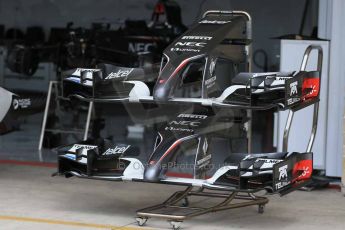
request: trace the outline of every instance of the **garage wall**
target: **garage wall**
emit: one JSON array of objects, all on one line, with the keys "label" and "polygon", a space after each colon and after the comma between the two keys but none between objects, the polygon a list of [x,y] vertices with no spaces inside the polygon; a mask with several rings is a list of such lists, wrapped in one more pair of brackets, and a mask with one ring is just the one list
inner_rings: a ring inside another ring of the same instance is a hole
[{"label": "garage wall", "polygon": [[[64,27],[68,21],[73,21],[78,26],[89,26],[91,22],[98,21],[110,21],[114,23],[119,23],[124,19],[128,18],[135,19],[149,19],[156,0],[101,0],[97,1],[91,0],[25,0],[0,0],[0,24],[4,24],[8,27],[18,27],[24,29],[28,26],[39,25],[44,27],[48,30],[50,26]],[[253,38],[255,39],[254,50],[259,49],[263,49],[267,52],[270,66],[274,65],[276,70],[278,68],[279,42],[269,38],[286,34],[294,34],[298,33],[302,17],[305,0],[230,0],[226,1],[222,0],[195,0],[191,1],[183,0],[177,0],[183,9],[182,12],[183,20],[186,25],[192,24],[198,16],[208,9],[237,10],[244,10],[249,12],[253,18]],[[318,0],[313,0],[311,6],[306,23],[305,34],[310,34],[312,30],[313,26],[317,24],[317,10]],[[263,62],[262,56],[258,55],[258,60],[259,64]]]}]

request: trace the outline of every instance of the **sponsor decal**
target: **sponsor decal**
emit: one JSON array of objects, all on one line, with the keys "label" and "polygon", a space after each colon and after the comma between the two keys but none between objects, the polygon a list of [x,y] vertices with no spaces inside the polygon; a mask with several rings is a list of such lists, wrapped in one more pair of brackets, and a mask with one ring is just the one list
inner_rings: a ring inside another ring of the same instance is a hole
[{"label": "sponsor decal", "polygon": [[170,51],[175,52],[199,52],[201,51],[197,49],[185,48],[171,48]]},{"label": "sponsor decal", "polygon": [[313,168],[313,164],[311,159],[307,159],[309,160],[302,160],[298,162],[294,165],[292,173],[293,175],[294,180],[297,181],[309,179],[312,175]]},{"label": "sponsor decal", "polygon": [[101,70],[97,69],[89,69],[81,68],[77,68],[76,71],[71,74],[71,75],[75,75],[80,76],[81,72],[84,71],[85,71],[93,73],[91,72],[97,72]]},{"label": "sponsor decal", "polygon": [[308,79],[304,79],[302,86],[302,90],[304,97],[304,99],[308,99],[313,97],[317,97],[319,93],[320,85],[319,78],[306,78]]},{"label": "sponsor decal", "polygon": [[254,162],[257,162],[265,164],[271,164],[273,165],[278,163],[284,160],[272,159],[267,159],[259,158]]},{"label": "sponsor decal", "polygon": [[136,43],[130,42],[128,47],[128,51],[130,52],[137,53],[143,52],[147,52],[151,49],[150,48],[154,46],[154,44],[152,43],[139,43],[141,42]]},{"label": "sponsor decal", "polygon": [[199,168],[205,167],[210,161],[212,157],[210,153],[209,155],[208,155],[205,157],[197,161],[197,164]]},{"label": "sponsor decal", "polygon": [[231,22],[232,21],[217,20],[206,20],[206,19],[201,21],[198,23],[203,24],[226,24]]},{"label": "sponsor decal", "polygon": [[177,125],[188,126],[192,126],[196,127],[200,125],[200,122],[188,121],[184,121],[185,120],[181,121],[172,121],[168,124],[173,125]]},{"label": "sponsor decal", "polygon": [[116,72],[111,72],[105,79],[107,80],[117,78],[124,77],[128,77],[133,70],[133,68],[132,68],[128,70],[121,70],[121,69]]},{"label": "sponsor decal", "polygon": [[19,108],[24,109],[29,107],[30,105],[31,107],[31,101],[28,97],[28,99],[14,99],[12,104],[13,104],[14,111],[15,110],[17,110]]},{"label": "sponsor decal", "polygon": [[279,182],[275,184],[275,186],[276,190],[280,189],[284,187],[285,187],[291,183],[292,182],[288,181],[288,165],[284,165],[280,167],[279,166],[278,172],[279,170]]},{"label": "sponsor decal", "polygon": [[[198,127],[201,123],[201,122],[190,120],[174,120],[170,122],[169,121],[169,126],[165,127],[165,130],[176,131],[189,132],[193,132],[194,130],[187,127]],[[180,114],[176,117],[181,118],[198,119],[198,120],[202,119],[206,119],[207,117],[206,115],[190,114]],[[177,126],[183,126],[181,127],[175,127]]]},{"label": "sponsor decal", "polygon": [[277,190],[278,190],[287,186],[290,184],[290,181],[285,181],[283,182],[279,182],[275,185],[276,189]]},{"label": "sponsor decal", "polygon": [[199,175],[206,170],[210,169],[209,168],[208,166],[210,165],[212,158],[212,154],[208,153],[208,149],[209,145],[207,139],[205,139],[202,146],[202,152],[200,155],[201,159],[199,159],[199,154],[196,163],[197,174],[199,174]]},{"label": "sponsor decal", "polygon": [[178,117],[182,118],[186,118],[201,119],[206,119],[207,117],[208,116],[204,115],[190,114],[179,114]]},{"label": "sponsor decal", "polygon": [[128,147],[123,147],[115,146],[115,148],[110,148],[105,151],[103,155],[111,155],[122,154],[126,152],[127,150],[131,145],[126,146]]},{"label": "sponsor decal", "polygon": [[165,130],[168,131],[173,131],[188,132],[194,132],[194,130],[185,128],[171,127],[165,127]]},{"label": "sponsor decal", "polygon": [[81,68],[77,68],[76,72],[84,71],[91,72],[97,72],[101,70],[97,69],[89,69]]},{"label": "sponsor decal", "polygon": [[273,169],[274,165],[282,161],[283,160],[276,159],[258,158],[257,158],[253,164],[253,166],[252,164],[254,170],[267,171],[269,170],[270,171]]},{"label": "sponsor decal", "polygon": [[206,88],[209,88],[213,86],[214,84],[215,86],[216,76],[215,76],[213,77],[212,77],[206,80],[205,82]]},{"label": "sponsor decal", "polygon": [[300,98],[290,98],[287,100],[287,104],[289,105],[297,103],[299,100],[300,102]]},{"label": "sponsor decal", "polygon": [[185,40],[206,40],[208,41],[212,39],[214,37],[206,36],[183,36],[182,39]]},{"label": "sponsor decal", "polygon": [[74,152],[79,149],[82,149],[89,150],[97,148],[97,146],[88,145],[74,144],[71,149],[69,149],[70,152]]},{"label": "sponsor decal", "polygon": [[288,166],[289,165],[283,165],[285,166],[281,166],[279,169],[279,180],[286,179],[288,176],[287,172]]},{"label": "sponsor decal", "polygon": [[301,100],[300,96],[298,92],[298,89],[299,81],[293,81],[295,82],[291,82],[288,86],[289,87],[288,92],[287,92],[290,98],[287,98],[287,104],[290,105],[294,104],[300,101]]},{"label": "sponsor decal", "polygon": [[298,83],[297,81],[290,83],[290,96],[297,95],[298,93],[297,87]]},{"label": "sponsor decal", "polygon": [[276,80],[281,81],[285,81],[289,79],[291,79],[291,77],[276,77]]},{"label": "sponsor decal", "polygon": [[216,59],[211,59],[210,63],[209,70],[211,76],[214,75],[216,63]]},{"label": "sponsor decal", "polygon": [[179,42],[175,43],[175,46],[179,46],[194,47],[206,47],[204,46],[208,43],[202,42],[193,42],[187,41],[189,42]]}]

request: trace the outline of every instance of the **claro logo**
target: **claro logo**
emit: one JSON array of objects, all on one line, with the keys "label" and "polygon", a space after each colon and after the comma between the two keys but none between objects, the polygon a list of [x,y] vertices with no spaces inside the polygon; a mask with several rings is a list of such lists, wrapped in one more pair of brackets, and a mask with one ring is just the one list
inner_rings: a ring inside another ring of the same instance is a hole
[{"label": "claro logo", "polygon": [[174,45],[176,46],[191,47],[206,47],[204,46],[208,43],[202,42],[178,42]]}]

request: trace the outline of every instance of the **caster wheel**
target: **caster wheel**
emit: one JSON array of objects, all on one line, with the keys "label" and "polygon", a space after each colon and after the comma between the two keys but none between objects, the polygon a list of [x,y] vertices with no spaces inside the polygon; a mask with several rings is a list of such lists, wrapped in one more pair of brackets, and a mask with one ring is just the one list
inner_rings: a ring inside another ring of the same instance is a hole
[{"label": "caster wheel", "polygon": [[138,226],[144,226],[148,219],[149,218],[141,217],[137,217],[136,219]]},{"label": "caster wheel", "polygon": [[175,221],[170,221],[170,223],[172,226],[173,230],[179,230],[181,226],[181,223],[183,222]]},{"label": "caster wheel", "polygon": [[182,207],[188,207],[189,206],[189,202],[188,198],[185,198],[182,203]]},{"label": "caster wheel", "polygon": [[263,214],[264,213],[264,209],[265,205],[258,205],[258,213]]}]

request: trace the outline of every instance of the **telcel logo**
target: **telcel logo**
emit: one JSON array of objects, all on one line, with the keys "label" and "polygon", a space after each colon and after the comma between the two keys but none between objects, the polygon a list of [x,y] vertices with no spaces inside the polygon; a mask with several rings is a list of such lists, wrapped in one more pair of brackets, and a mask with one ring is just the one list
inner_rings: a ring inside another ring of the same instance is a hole
[{"label": "telcel logo", "polygon": [[121,69],[116,72],[112,72],[104,79],[112,79],[122,77],[127,77],[133,70],[133,68],[132,68],[128,70],[121,70]]},{"label": "telcel logo", "polygon": [[131,146],[129,145],[126,147],[120,147],[116,146],[115,148],[110,148],[103,154],[106,155],[112,155],[121,154],[127,151],[127,149]]}]

